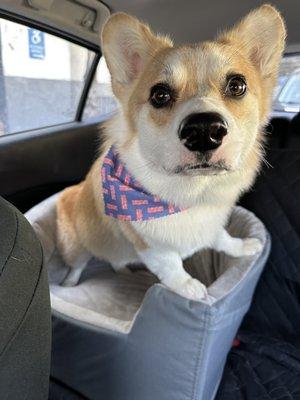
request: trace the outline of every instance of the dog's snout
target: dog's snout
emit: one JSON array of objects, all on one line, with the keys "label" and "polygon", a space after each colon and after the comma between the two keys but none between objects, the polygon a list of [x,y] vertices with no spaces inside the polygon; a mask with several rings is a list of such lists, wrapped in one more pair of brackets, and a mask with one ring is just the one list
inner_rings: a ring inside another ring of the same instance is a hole
[{"label": "dog's snout", "polygon": [[214,112],[206,112],[202,113],[195,113],[188,116],[181,122],[179,129],[179,138],[190,151],[204,152],[216,149],[218,147],[222,144],[223,138],[227,133],[227,124],[219,114]]}]

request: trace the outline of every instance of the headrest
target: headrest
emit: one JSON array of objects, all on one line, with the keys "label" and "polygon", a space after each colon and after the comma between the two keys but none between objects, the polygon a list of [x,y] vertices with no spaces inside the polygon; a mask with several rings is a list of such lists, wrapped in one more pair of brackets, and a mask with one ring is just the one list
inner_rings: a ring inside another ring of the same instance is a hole
[{"label": "headrest", "polygon": [[296,135],[300,135],[300,112],[294,116],[290,123],[289,132],[291,134]]}]

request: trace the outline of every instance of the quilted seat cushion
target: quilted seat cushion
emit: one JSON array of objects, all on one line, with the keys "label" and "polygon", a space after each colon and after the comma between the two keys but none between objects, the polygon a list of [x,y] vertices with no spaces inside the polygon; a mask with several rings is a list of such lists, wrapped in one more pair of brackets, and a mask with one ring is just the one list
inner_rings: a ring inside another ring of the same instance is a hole
[{"label": "quilted seat cushion", "polygon": [[233,350],[230,354],[222,383],[220,387],[217,399],[230,400],[255,400],[298,400],[300,395],[299,389],[300,369],[300,352],[299,345],[286,342],[280,339],[252,334],[240,334],[241,344],[238,348]]},{"label": "quilted seat cushion", "polygon": [[274,168],[264,168],[253,190],[242,201],[243,206],[253,211],[264,222],[272,237],[272,250],[267,264],[256,289],[252,305],[242,324],[239,335],[242,344],[231,351],[228,357],[221,384],[216,399],[221,400],[241,399],[254,400],[300,400],[300,200],[300,151],[282,150],[274,151],[266,157]]},{"label": "quilted seat cushion", "polygon": [[300,151],[274,151],[267,157],[273,168],[263,169],[254,190],[243,200],[244,206],[254,211],[259,218],[264,222],[272,237],[272,249],[267,266],[258,285],[253,304],[243,325],[243,329],[262,334],[289,340],[300,336],[300,221]]}]

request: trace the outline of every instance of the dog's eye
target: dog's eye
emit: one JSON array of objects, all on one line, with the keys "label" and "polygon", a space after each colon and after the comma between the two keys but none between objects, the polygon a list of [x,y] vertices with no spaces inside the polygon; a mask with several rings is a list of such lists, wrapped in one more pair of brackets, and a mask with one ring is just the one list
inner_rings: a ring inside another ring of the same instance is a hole
[{"label": "dog's eye", "polygon": [[247,89],[245,78],[241,76],[234,76],[229,78],[226,89],[226,95],[232,96],[239,97],[244,95]]},{"label": "dog's eye", "polygon": [[169,105],[173,102],[174,98],[174,95],[172,89],[166,84],[156,84],[156,85],[152,87],[150,94],[150,101],[152,105],[156,108],[160,108],[165,107]]}]

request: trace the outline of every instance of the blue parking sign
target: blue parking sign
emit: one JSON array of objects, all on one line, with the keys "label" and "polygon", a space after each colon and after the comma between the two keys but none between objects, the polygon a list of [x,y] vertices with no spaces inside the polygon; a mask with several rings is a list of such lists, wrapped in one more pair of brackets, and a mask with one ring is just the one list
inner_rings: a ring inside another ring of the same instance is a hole
[{"label": "blue parking sign", "polygon": [[45,45],[44,32],[42,32],[38,30],[30,28],[28,28],[29,51],[29,57],[33,59],[38,59],[43,60],[45,57]]}]

